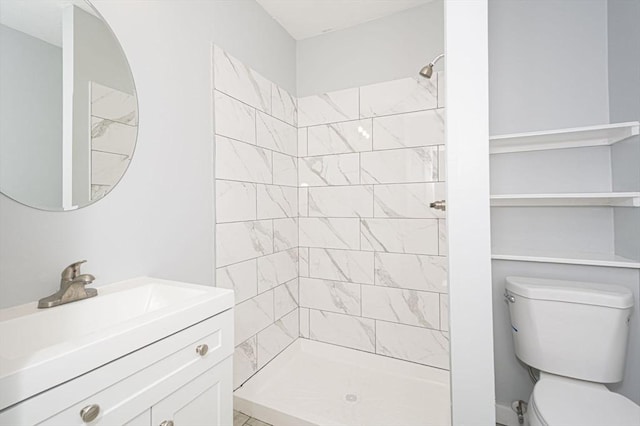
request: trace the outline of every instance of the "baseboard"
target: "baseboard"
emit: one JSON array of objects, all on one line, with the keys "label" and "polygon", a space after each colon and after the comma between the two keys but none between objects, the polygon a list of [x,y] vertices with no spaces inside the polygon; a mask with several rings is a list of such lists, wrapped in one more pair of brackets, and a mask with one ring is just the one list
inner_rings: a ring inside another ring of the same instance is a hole
[{"label": "baseboard", "polygon": [[520,425],[518,421],[517,415],[510,406],[496,404],[496,423],[507,426],[528,426],[528,423],[525,418],[524,425]]}]

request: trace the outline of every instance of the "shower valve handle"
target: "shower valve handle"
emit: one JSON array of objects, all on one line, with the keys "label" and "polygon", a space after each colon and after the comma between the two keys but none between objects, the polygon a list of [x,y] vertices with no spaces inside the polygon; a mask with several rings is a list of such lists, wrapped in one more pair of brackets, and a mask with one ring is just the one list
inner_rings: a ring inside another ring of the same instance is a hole
[{"label": "shower valve handle", "polygon": [[446,211],[446,200],[440,200],[430,203],[430,208],[432,208],[438,210]]}]

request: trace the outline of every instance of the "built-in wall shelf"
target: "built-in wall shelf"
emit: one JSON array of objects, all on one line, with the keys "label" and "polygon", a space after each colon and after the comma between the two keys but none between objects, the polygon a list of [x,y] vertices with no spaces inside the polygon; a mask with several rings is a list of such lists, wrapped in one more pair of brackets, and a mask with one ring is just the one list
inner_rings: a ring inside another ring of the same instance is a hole
[{"label": "built-in wall shelf", "polygon": [[542,206],[602,206],[625,207],[640,207],[640,192],[613,192],[609,193],[567,193],[545,194],[515,194],[491,195],[491,206],[496,207]]},{"label": "built-in wall shelf", "polygon": [[640,122],[633,122],[621,123],[575,128],[536,132],[501,135],[490,137],[490,153],[494,154],[546,150],[612,145],[640,133]]},{"label": "built-in wall shelf", "polygon": [[493,249],[492,259],[497,260],[506,260],[532,262],[570,264],[610,267],[640,269],[640,261],[627,258],[613,254],[593,253],[565,252],[545,252],[514,250],[503,250]]}]

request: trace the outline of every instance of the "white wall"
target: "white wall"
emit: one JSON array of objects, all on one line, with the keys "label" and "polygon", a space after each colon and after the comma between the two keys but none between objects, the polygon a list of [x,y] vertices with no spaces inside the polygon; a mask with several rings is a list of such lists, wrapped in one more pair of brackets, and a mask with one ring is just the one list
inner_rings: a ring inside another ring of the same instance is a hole
[{"label": "white wall", "polygon": [[[307,96],[342,89],[417,75],[418,71],[437,55],[444,52],[443,0],[436,0],[431,3],[363,24],[299,41],[297,45],[297,96]],[[434,70],[442,70],[445,63],[439,62]]]},{"label": "white wall", "polygon": [[540,1],[534,0],[513,1],[507,0],[489,0],[489,51],[490,77],[489,84],[491,96],[490,109],[490,131],[492,135],[607,123],[609,118],[607,80],[607,43],[606,0],[571,1],[559,0]]},{"label": "white wall", "polygon": [[0,189],[8,195],[27,204],[43,208],[60,208],[62,201],[62,54],[61,48],[0,24]]},{"label": "white wall", "polygon": [[99,203],[77,211],[60,213],[43,212],[22,206],[4,196],[0,196],[0,306],[10,306],[38,299],[58,289],[60,272],[67,264],[80,259],[89,259],[84,269],[96,275],[98,285],[140,275],[146,275],[212,285],[214,272],[213,223],[213,175],[211,55],[211,42],[218,43],[272,80],[290,90],[295,87],[295,42],[253,1],[190,1],[151,1],[139,2],[102,0],[95,3],[117,35],[130,62],[140,102],[140,128],[137,148],[131,166],[118,187]]}]

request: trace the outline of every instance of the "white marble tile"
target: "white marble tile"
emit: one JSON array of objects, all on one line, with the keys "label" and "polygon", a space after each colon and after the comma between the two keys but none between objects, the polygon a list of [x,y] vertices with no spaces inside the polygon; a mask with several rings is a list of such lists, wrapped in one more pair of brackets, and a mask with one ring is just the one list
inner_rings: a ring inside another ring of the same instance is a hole
[{"label": "white marble tile", "polygon": [[257,187],[257,211],[258,219],[267,219],[291,217],[295,217],[297,212],[297,188],[277,185],[265,185],[259,184]]},{"label": "white marble tile", "polygon": [[92,184],[91,187],[91,200],[96,200],[104,197],[113,187],[112,185],[104,185]]},{"label": "white marble tile", "polygon": [[448,294],[440,294],[440,330],[449,332],[449,298]]},{"label": "white marble tile", "polygon": [[136,96],[111,88],[105,86],[95,82],[91,82],[90,88],[91,94],[91,110],[89,115],[106,119],[134,126],[138,125],[138,112]]},{"label": "white marble tile", "polygon": [[114,121],[95,117],[91,117],[91,149],[100,151],[125,155],[130,158],[133,154],[136,142],[138,127],[119,123]]},{"label": "white marble tile", "polygon": [[265,328],[274,321],[274,299],[273,290],[266,292],[258,295],[237,305],[234,310],[235,320],[235,344],[238,345]]},{"label": "white marble tile", "polygon": [[298,143],[298,157],[306,157],[308,154],[308,129],[306,128],[299,128],[298,131],[298,137],[297,135]]},{"label": "white marble tile", "polygon": [[215,170],[216,178],[243,181],[263,183],[272,183],[272,158],[270,152],[261,148],[219,136],[215,136],[215,143],[216,154],[215,163]]},{"label": "white marble tile", "polygon": [[307,308],[299,308],[299,313],[300,319],[299,317],[300,325],[300,337],[309,339],[309,320],[310,310]]},{"label": "white marble tile", "polygon": [[297,173],[297,157],[294,157],[276,152],[273,152],[273,184],[292,186],[297,187],[297,182],[298,178]]},{"label": "white marble tile", "polygon": [[447,170],[446,157],[446,147],[447,146],[443,145],[438,147],[438,165],[439,175],[438,180],[441,181],[446,181]]},{"label": "white marble tile", "polygon": [[426,256],[420,255],[375,252],[375,285],[384,286],[444,293],[448,293],[448,261],[446,257],[438,256]]},{"label": "white marble tile", "polygon": [[374,118],[373,121],[373,133],[375,136],[373,143],[373,149],[377,150],[436,145],[444,144],[444,109],[435,109],[433,110],[424,111]]},{"label": "white marble tile", "polygon": [[299,283],[298,278],[294,278],[294,279],[284,284],[282,284],[274,288],[274,311],[276,320],[282,317],[298,307],[298,297]]},{"label": "white marble tile", "polygon": [[292,249],[280,252],[257,258],[258,284],[258,294],[287,282],[298,277],[298,270],[297,266],[298,258],[298,253],[297,249]]},{"label": "white marble tile", "polygon": [[320,248],[309,248],[309,276],[315,278],[359,283],[374,284],[374,252],[343,250],[335,250]]},{"label": "white marble tile", "polygon": [[360,293],[360,285],[352,283],[306,278],[300,278],[300,306],[315,309],[326,311],[355,315],[360,315],[361,298]]},{"label": "white marble tile", "polygon": [[125,155],[117,154],[105,153],[98,151],[91,151],[91,185],[98,185],[113,186],[118,182],[125,172],[130,162],[130,157]]},{"label": "white marble tile", "polygon": [[256,131],[257,145],[276,151],[292,156],[297,157],[297,129],[290,125],[261,112],[258,112],[256,118]]},{"label": "white marble tile", "polygon": [[316,340],[371,352],[375,352],[375,325],[374,320],[347,315],[315,310],[310,310],[310,316],[309,320],[310,328],[310,338]]},{"label": "white marble tile", "polygon": [[249,143],[256,144],[256,113],[255,109],[220,92],[214,91],[214,98],[215,120],[215,134],[224,136]]},{"label": "white marble tile", "polygon": [[360,117],[362,118],[424,110],[429,109],[433,109],[437,107],[437,89],[435,81],[418,77],[414,78],[406,78],[360,87]]},{"label": "white marble tile", "polygon": [[446,335],[440,331],[382,321],[376,321],[376,353],[439,368],[449,369],[449,341]]},{"label": "white marble tile", "polygon": [[284,89],[273,83],[271,92],[272,98],[272,115],[277,118],[286,122],[293,126],[297,126],[297,102],[296,98]]},{"label": "white marble tile", "polygon": [[436,219],[362,219],[361,234],[362,232],[362,250],[368,250],[395,253],[406,253],[436,255],[438,254],[438,224]]},{"label": "white marble tile", "polygon": [[439,249],[439,254],[445,256],[448,254],[448,240],[446,224],[446,219],[439,219],[438,222]]},{"label": "white marble tile", "polygon": [[216,266],[220,267],[269,254],[273,252],[273,232],[272,221],[250,221],[244,222],[216,224]]},{"label": "white marble tile", "polygon": [[352,185],[359,183],[359,153],[322,156],[299,158],[299,183],[301,187],[310,186]]},{"label": "white marble tile", "polygon": [[309,268],[309,253],[310,249],[307,247],[299,247],[299,277],[310,277]]},{"label": "white marble tile", "polygon": [[422,147],[414,148],[368,152],[361,153],[361,183],[366,184],[400,183],[421,182],[430,182],[438,180],[438,159],[437,155],[438,151],[438,147]]},{"label": "white marble tile", "polygon": [[441,108],[445,107],[445,81],[446,81],[445,77],[444,72],[441,71],[436,73],[437,77],[437,82],[438,88],[437,92],[438,98],[438,107]]},{"label": "white marble tile", "polygon": [[382,320],[434,329],[439,329],[440,318],[439,307],[439,293],[425,292],[387,287],[362,285],[362,316]]},{"label": "white marble tile", "polygon": [[309,187],[303,187],[298,189],[298,215],[301,217],[305,217],[309,215],[308,195]]},{"label": "white marble tile", "polygon": [[216,213],[216,223],[256,220],[256,184],[244,182],[230,181],[216,179],[216,201],[215,205]]},{"label": "white marble tile", "polygon": [[303,127],[334,122],[352,120],[358,119],[358,88],[351,88],[322,94],[303,97],[298,99],[298,126]]},{"label": "white marble tile", "polygon": [[247,261],[234,264],[216,269],[216,286],[222,288],[234,290],[235,301],[236,305],[257,295],[257,262],[255,258]]},{"label": "white marble tile", "polygon": [[298,310],[294,311],[283,317],[267,328],[259,333],[257,337],[258,349],[258,368],[262,368],[267,363],[293,342],[299,335],[299,323]]},{"label": "white marble tile", "polygon": [[236,389],[254,374],[258,370],[257,355],[256,336],[252,337],[239,345],[235,348],[233,359],[233,388]]},{"label": "white marble tile", "polygon": [[214,46],[214,56],[213,60],[214,72],[214,84],[215,88],[227,94],[267,113],[271,113],[271,82],[249,67],[217,46]]},{"label": "white marble tile", "polygon": [[274,247],[275,251],[282,251],[297,247],[298,245],[298,221],[296,217],[292,218],[273,219],[274,235]]},{"label": "white marble tile", "polygon": [[359,219],[343,218],[300,218],[299,241],[300,246],[305,247],[315,247],[345,249],[360,249],[360,230]]},{"label": "white marble tile", "polygon": [[308,129],[308,155],[312,156],[321,155],[347,153],[366,151],[372,151],[372,138],[373,132],[371,119],[334,123],[310,127]]},{"label": "white marble tile", "polygon": [[376,185],[374,189],[374,216],[382,218],[386,217],[393,218],[444,218],[446,213],[442,211],[430,208],[430,203],[439,200],[445,199],[445,183],[414,183],[411,184]]},{"label": "white marble tile", "polygon": [[373,186],[355,185],[353,186],[313,187],[309,188],[309,217],[373,217]]}]

